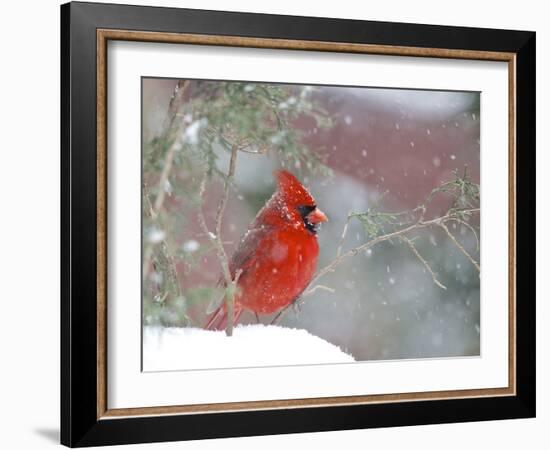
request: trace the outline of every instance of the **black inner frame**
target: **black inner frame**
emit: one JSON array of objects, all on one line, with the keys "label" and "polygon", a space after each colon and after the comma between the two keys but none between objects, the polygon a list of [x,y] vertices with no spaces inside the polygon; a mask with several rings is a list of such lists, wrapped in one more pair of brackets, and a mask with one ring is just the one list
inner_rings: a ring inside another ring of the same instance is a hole
[{"label": "black inner frame", "polygon": [[[338,430],[362,428],[535,417],[535,61],[535,32],[303,17],[88,3],[69,3],[61,6],[61,357],[61,442],[68,446],[83,446]],[[96,32],[98,28],[321,41],[505,52],[516,53],[516,208],[517,262],[516,349],[516,396],[509,396],[283,409],[107,419],[97,419],[97,317],[96,138]]]}]

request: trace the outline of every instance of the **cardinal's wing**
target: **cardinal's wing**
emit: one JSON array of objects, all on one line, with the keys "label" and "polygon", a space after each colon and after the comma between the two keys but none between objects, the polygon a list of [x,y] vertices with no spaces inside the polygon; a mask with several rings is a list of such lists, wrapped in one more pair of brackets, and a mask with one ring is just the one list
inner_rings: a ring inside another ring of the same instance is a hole
[{"label": "cardinal's wing", "polygon": [[261,227],[250,229],[243,237],[231,257],[229,267],[233,278],[239,269],[241,272],[240,276],[243,276],[246,272],[256,261],[258,257],[262,254],[262,250],[266,248],[264,242],[270,234],[270,228],[262,225]]},{"label": "cardinal's wing", "polygon": [[[265,248],[264,241],[269,237],[270,227],[263,226],[250,229],[242,238],[236,249],[232,255],[229,262],[229,269],[233,278],[238,270],[241,270],[240,277],[245,275],[249,268],[253,266],[257,259],[262,253],[262,249]],[[207,309],[207,313],[213,313],[221,304],[225,297],[225,289],[221,294],[212,299]],[[222,275],[219,284],[224,285],[224,280]]]}]

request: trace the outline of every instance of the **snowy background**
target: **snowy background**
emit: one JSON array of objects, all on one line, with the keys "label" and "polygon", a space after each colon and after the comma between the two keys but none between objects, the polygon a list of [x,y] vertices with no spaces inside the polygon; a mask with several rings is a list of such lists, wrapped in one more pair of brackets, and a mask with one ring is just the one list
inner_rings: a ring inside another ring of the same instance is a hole
[{"label": "snowy background", "polygon": [[[303,133],[302,141],[314,151],[325,156],[333,176],[306,174],[301,178],[330,220],[319,232],[320,268],[334,259],[347,215],[351,211],[364,211],[376,204],[381,211],[411,210],[418,205],[433,188],[452,178],[452,171],[467,169],[474,182],[479,183],[480,144],[479,93],[336,87],[321,87],[316,90],[316,99],[332,119],[332,127],[318,128],[314,121],[298,118],[293,125]],[[323,284],[335,289],[334,293],[320,290],[308,298],[300,309],[286,315],[281,325],[303,330],[336,346],[355,360],[368,360],[479,355],[480,345],[479,276],[474,267],[441,230],[430,229],[418,234],[414,243],[448,290],[443,290],[434,284],[431,276],[406,245],[393,242],[382,243],[348,260],[323,279]],[[214,253],[207,251],[208,241],[202,236],[196,220],[196,205],[181,194],[194,176],[183,164],[165,187],[167,198],[165,206],[170,218],[163,229],[143,225],[144,242],[159,243],[168,236],[176,249],[178,281],[183,294],[169,302],[144,295],[144,326],[189,327],[200,325],[219,276],[218,262]],[[240,153],[236,171],[235,192],[231,192],[222,235],[229,253],[274,189],[272,172],[282,164],[276,157]],[[143,143],[152,142],[161,132],[177,80],[143,79]],[[478,258],[475,239],[466,227],[454,225],[451,230],[464,247]],[[361,223],[352,221],[344,249],[366,241]],[[222,184],[208,191],[204,208],[207,215],[213,217]],[[195,117],[184,138],[193,145],[200,139],[201,119]],[[144,161],[144,179],[154,185],[154,170]],[[434,204],[434,213],[448,210],[449,202],[439,198]],[[216,156],[222,171],[227,166],[228,156],[221,150]],[[256,322],[254,317],[244,313],[241,322],[247,324]],[[184,314],[195,322],[191,325],[181,319]],[[146,279],[144,283],[159,281]]]}]

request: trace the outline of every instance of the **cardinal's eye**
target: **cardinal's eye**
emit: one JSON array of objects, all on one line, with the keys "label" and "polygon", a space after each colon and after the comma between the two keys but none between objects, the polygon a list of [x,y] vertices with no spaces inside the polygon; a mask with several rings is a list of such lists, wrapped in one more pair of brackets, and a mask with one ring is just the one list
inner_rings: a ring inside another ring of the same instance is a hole
[{"label": "cardinal's eye", "polygon": [[297,209],[299,212],[306,228],[307,229],[314,234],[316,234],[317,228],[315,224],[311,223],[308,219],[308,215],[316,209],[316,205],[312,206],[306,205],[302,205],[297,207]]},{"label": "cardinal's eye", "polygon": [[299,212],[303,220],[305,221],[307,217],[310,213],[316,209],[316,206],[302,205],[300,206],[298,206],[297,209]]}]

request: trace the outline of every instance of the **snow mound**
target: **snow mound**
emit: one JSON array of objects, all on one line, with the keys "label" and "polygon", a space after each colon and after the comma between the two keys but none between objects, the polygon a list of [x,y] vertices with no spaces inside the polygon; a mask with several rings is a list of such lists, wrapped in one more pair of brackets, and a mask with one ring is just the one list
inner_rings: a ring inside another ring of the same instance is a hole
[{"label": "snow mound", "polygon": [[224,331],[211,331],[195,328],[169,328],[148,326],[144,328],[143,339],[143,371],[154,371],[225,368],[338,363],[354,362],[354,358],[336,346],[304,330],[257,324],[237,326],[232,337],[227,337]]}]

